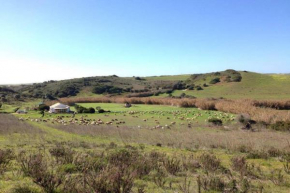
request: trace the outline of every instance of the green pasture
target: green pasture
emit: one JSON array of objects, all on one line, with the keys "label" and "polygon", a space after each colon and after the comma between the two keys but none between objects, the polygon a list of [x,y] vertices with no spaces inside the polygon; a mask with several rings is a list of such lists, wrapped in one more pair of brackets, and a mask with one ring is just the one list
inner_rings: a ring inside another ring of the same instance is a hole
[{"label": "green pasture", "polygon": [[[106,113],[82,114],[76,114],[74,117],[76,119],[89,119],[92,121],[99,120],[99,119],[105,122],[109,122],[113,120],[117,120],[118,121],[113,121],[113,125],[116,125],[116,122],[125,122],[124,125],[132,127],[139,127],[150,128],[155,126],[159,126],[163,127],[171,125],[174,121],[174,126],[191,126],[191,127],[210,124],[206,121],[210,118],[218,118],[222,120],[225,124],[229,124],[235,120],[235,115],[216,111],[210,111],[200,110],[196,108],[182,108],[173,106],[155,105],[149,105],[139,104],[133,105],[129,108],[125,108],[123,104],[109,103],[79,103],[77,104],[87,108],[91,107],[94,108],[99,107],[107,111],[111,111]],[[64,117],[64,120],[70,120],[73,118],[73,114],[51,114],[46,112],[43,119],[50,119],[62,116]],[[33,119],[39,119],[43,116],[37,111],[29,111],[28,114],[21,114],[16,116],[26,118]],[[73,106],[70,110],[75,110]]]}]

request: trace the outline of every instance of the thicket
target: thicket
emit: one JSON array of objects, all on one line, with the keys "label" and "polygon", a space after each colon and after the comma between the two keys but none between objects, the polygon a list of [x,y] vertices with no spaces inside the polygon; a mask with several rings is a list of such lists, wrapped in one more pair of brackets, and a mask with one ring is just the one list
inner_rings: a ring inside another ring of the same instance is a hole
[{"label": "thicket", "polygon": [[95,113],[95,109],[92,107],[86,108],[82,106],[75,104],[75,106],[74,106],[78,114],[79,113],[93,113],[91,114]]},{"label": "thicket", "polygon": [[99,86],[95,86],[92,90],[93,93],[98,94],[109,93],[107,94],[121,93],[123,92],[123,88],[115,87],[116,86],[102,85],[97,85]]},{"label": "thicket", "polygon": [[220,78],[216,78],[212,79],[209,83],[211,84],[215,84],[219,82],[220,82]]},{"label": "thicket", "polygon": [[281,131],[290,131],[290,121],[277,121],[277,122],[270,125],[269,127],[274,130]]},{"label": "thicket", "polygon": [[208,122],[216,126],[222,126],[223,123],[221,119],[215,118],[212,118],[208,119]]},{"label": "thicket", "polygon": [[49,111],[50,107],[48,105],[42,104],[40,106],[39,104],[38,110],[41,111],[46,111],[44,110]]}]

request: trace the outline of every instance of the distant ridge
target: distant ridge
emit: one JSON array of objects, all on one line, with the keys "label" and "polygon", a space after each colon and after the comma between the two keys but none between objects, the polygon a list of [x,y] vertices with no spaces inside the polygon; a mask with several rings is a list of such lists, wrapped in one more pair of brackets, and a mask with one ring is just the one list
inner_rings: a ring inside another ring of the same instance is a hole
[{"label": "distant ridge", "polygon": [[[1,87],[8,87],[17,93],[22,99],[39,98],[54,99],[64,97],[91,97],[108,96],[137,97],[186,97],[209,98],[220,98],[220,97],[232,99],[242,98],[261,99],[290,99],[290,74],[277,74],[275,73],[263,74],[245,71],[226,70],[224,71],[201,74],[167,75],[142,77],[119,77],[115,75],[109,76],[100,76],[79,78],[57,81],[52,80],[41,83],[9,85],[2,85]],[[0,92],[0,94],[11,98],[11,93]]]}]

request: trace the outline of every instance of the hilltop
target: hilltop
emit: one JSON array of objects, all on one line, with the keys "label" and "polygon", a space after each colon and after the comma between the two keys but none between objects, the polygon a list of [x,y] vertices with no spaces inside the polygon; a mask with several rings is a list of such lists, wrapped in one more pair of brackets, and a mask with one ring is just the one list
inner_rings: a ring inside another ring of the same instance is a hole
[{"label": "hilltop", "polygon": [[232,99],[246,98],[255,99],[286,99],[290,97],[290,91],[289,87],[290,81],[290,74],[262,74],[244,71],[227,70],[225,71],[202,74],[195,74],[162,76],[140,77],[119,77],[115,75],[109,76],[101,76],[80,78],[58,81],[50,81],[28,85],[6,86],[1,86],[0,89],[2,100],[24,100],[44,97],[51,100],[58,98],[69,97],[88,97],[111,96],[117,95],[127,97],[156,97],[209,98],[220,98],[220,97]]}]

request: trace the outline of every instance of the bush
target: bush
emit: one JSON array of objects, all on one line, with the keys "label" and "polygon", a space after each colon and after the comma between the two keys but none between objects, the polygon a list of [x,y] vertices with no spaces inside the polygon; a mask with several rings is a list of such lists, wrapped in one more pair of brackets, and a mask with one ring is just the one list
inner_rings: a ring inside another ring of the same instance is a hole
[{"label": "bush", "polygon": [[21,108],[17,107],[13,109],[13,112],[16,112]]},{"label": "bush", "polygon": [[220,82],[220,78],[216,78],[212,79],[209,83],[211,84],[215,84],[219,82]]},{"label": "bush", "polygon": [[206,192],[209,192],[211,190],[219,192],[224,192],[224,191],[226,184],[221,178],[220,176],[212,175],[208,175],[206,176],[199,176],[198,181],[199,186],[203,188]]},{"label": "bush", "polygon": [[87,108],[84,107],[79,105],[75,105],[75,109],[76,109],[78,113],[95,113],[95,109],[91,107]]},{"label": "bush", "polygon": [[244,125],[245,125],[251,120],[250,115],[246,114],[239,114],[236,119],[237,119],[238,122]]},{"label": "bush", "polygon": [[98,113],[104,113],[107,112],[103,109],[98,109]]},{"label": "bush", "polygon": [[64,84],[63,83],[60,87],[55,93],[56,96],[61,98],[64,97],[72,96],[76,96],[79,91],[79,89],[76,85],[68,83]]},{"label": "bush", "polygon": [[231,159],[232,165],[232,166],[234,170],[239,172],[241,176],[243,176],[247,175],[247,163],[246,158],[241,156],[236,156],[238,157],[234,157]]},{"label": "bush", "polygon": [[240,82],[242,80],[242,76],[239,74],[234,74],[236,75],[232,75],[231,80],[233,82]]},{"label": "bush", "polygon": [[38,110],[41,111],[46,111],[44,110],[49,111],[50,107],[44,104],[40,104],[42,105],[39,105]]},{"label": "bush", "polygon": [[176,84],[174,84],[172,89],[175,90],[181,90],[186,89],[186,84],[181,81],[177,82]]},{"label": "bush", "polygon": [[92,90],[93,93],[97,94],[110,93],[108,94],[118,93],[122,93],[123,91],[123,89],[122,88],[106,85],[97,85],[99,86],[95,86]]},{"label": "bush", "polygon": [[200,86],[196,86],[196,88],[195,86],[196,90],[202,90],[204,89]]},{"label": "bush", "polygon": [[55,157],[57,162],[60,163],[64,164],[68,164],[73,162],[73,157],[75,153],[75,151],[70,148],[66,147],[65,146],[61,144],[57,144],[55,147],[49,150],[50,154]]},{"label": "bush", "polygon": [[91,107],[87,110],[89,110],[89,113],[95,113],[95,109]]},{"label": "bush", "polygon": [[51,193],[56,192],[57,188],[64,182],[64,177],[61,173],[57,173],[55,169],[53,168],[54,164],[49,164],[43,154],[40,153],[27,155],[26,154],[25,152],[21,152],[18,157],[18,160],[20,164],[21,169],[25,176],[32,178],[32,181],[36,184],[40,186],[46,193]]},{"label": "bush", "polygon": [[139,77],[135,77],[135,80],[143,80],[143,79]]},{"label": "bush", "polygon": [[181,93],[179,97],[182,98],[183,98],[187,95],[185,93]]},{"label": "bush", "polygon": [[12,150],[9,149],[5,150],[1,150],[0,148],[0,174],[3,174],[7,169],[7,168],[13,159],[14,158],[14,154],[13,154]]},{"label": "bush", "polygon": [[199,157],[199,161],[203,169],[207,171],[214,172],[220,168],[221,168],[221,163],[219,159],[214,155],[212,154],[205,153],[203,154]]},{"label": "bush", "polygon": [[204,110],[216,110],[215,103],[212,101],[202,100],[200,100],[196,102],[196,106],[201,109]]},{"label": "bush", "polygon": [[270,125],[270,128],[274,130],[281,131],[290,131],[290,121],[278,121],[275,123]]},{"label": "bush", "polygon": [[39,191],[35,188],[33,188],[27,185],[18,185],[12,189],[12,193],[39,193]]},{"label": "bush", "polygon": [[268,159],[269,157],[268,153],[261,150],[262,151],[254,150],[252,151],[250,151],[247,156],[248,159]]},{"label": "bush", "polygon": [[173,175],[176,175],[177,173],[182,171],[182,169],[181,164],[179,159],[175,158],[168,158],[164,160],[163,164],[167,171],[168,172]]},{"label": "bush", "polygon": [[67,173],[71,173],[69,174],[76,172],[77,172],[77,168],[76,165],[72,164],[64,164],[66,165],[62,165],[59,170],[60,172]]},{"label": "bush", "polygon": [[119,167],[118,167],[110,166],[112,167],[107,167],[102,170],[98,173],[91,173],[89,179],[88,177],[87,183],[89,186],[93,191],[91,192],[98,192],[111,193],[115,192],[118,193],[125,192],[123,193],[131,192],[132,186],[133,188],[134,181],[136,177],[136,173],[135,172],[128,169],[125,170]]},{"label": "bush", "polygon": [[210,118],[212,119],[208,119],[208,122],[214,124],[212,125],[221,126],[223,124],[222,120],[217,118]]}]

